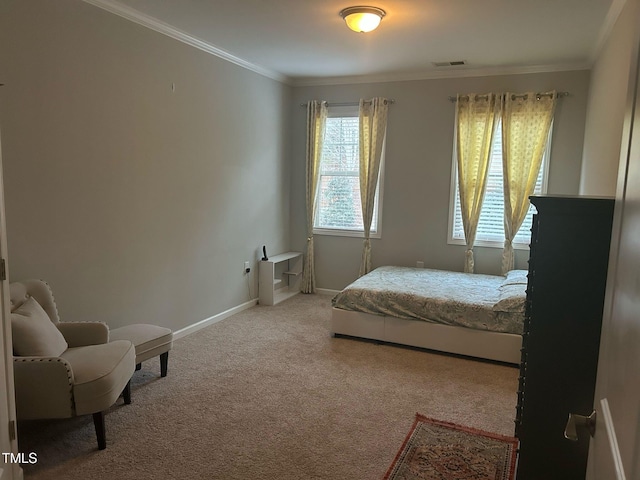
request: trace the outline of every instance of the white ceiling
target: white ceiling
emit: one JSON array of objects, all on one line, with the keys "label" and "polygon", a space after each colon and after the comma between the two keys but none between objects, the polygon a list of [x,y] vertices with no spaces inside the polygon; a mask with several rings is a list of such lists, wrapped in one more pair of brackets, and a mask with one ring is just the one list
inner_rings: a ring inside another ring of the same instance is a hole
[{"label": "white ceiling", "polygon": [[[588,68],[600,44],[621,8],[625,0],[371,0],[364,3],[382,8],[388,13],[376,31],[366,34],[355,33],[347,29],[338,12],[345,7],[362,4],[359,0],[239,0],[84,0],[225,57],[268,76],[295,84],[325,83],[356,80],[360,75],[383,80],[421,78],[476,73]],[[432,63],[465,60],[468,65],[460,67],[434,67]]]}]

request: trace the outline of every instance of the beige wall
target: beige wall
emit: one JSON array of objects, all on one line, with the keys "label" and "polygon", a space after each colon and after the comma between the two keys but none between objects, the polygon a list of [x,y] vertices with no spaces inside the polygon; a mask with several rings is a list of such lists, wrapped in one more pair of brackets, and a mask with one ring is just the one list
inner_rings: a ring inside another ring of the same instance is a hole
[{"label": "beige wall", "polygon": [[[257,297],[257,250],[265,242],[274,253],[289,248],[289,138],[290,88],[77,0],[7,0],[0,5],[0,81],[6,84],[0,91],[0,109],[11,280],[40,277],[51,282],[64,320],[101,320],[115,326],[128,323],[151,322],[178,329],[249,301],[249,285],[253,297]],[[255,268],[250,283],[243,274],[243,261],[250,260]]]},{"label": "beige wall", "polygon": [[[298,105],[314,97],[336,102],[378,96],[396,99],[389,116],[382,238],[373,240],[373,264],[413,265],[420,259],[428,267],[462,271],[464,247],[447,244],[454,109],[447,96],[460,92],[567,90],[572,94],[560,101],[555,120],[549,193],[578,193],[589,75],[588,71],[290,88],[76,0],[9,0],[0,5],[0,80],[8,85],[0,90],[0,125],[2,129],[11,278],[42,277],[53,283],[63,317],[70,320],[97,319],[116,325],[147,320],[178,329],[238,305],[257,295],[255,276],[248,283],[241,270],[244,260],[255,261],[264,242],[272,253],[305,247],[304,174],[304,109]],[[362,239],[319,236],[316,242],[318,285],[323,288],[340,289],[357,277]],[[481,273],[499,273],[501,249],[476,247],[476,270]],[[517,251],[516,267],[525,269],[528,251]]]},{"label": "beige wall", "polygon": [[625,5],[596,60],[592,69],[588,105],[580,189],[582,195],[615,196],[620,153],[621,137],[625,114],[631,56],[634,34],[636,16],[634,12],[640,8],[640,3],[636,0],[627,0]]},{"label": "beige wall", "polygon": [[[347,85],[300,87],[294,89],[292,109],[292,144],[291,199],[292,249],[305,249],[305,203],[304,199],[305,109],[299,105],[313,98],[334,102],[351,101],[374,96],[382,96],[397,100],[390,108],[388,122],[382,229],[382,239],[372,239],[372,260],[374,267],[387,264],[413,266],[419,260],[424,261],[425,267],[463,271],[464,247],[447,244],[454,118],[454,107],[447,97],[460,92],[544,91],[552,89],[570,92],[570,96],[560,100],[555,117],[548,193],[577,194],[579,186],[585,115],[589,78],[588,70],[553,73]],[[317,235],[315,240],[317,283],[320,288],[341,289],[357,277],[363,239]],[[501,249],[475,247],[476,272],[500,274]],[[516,268],[527,268],[528,250],[516,251]]]}]

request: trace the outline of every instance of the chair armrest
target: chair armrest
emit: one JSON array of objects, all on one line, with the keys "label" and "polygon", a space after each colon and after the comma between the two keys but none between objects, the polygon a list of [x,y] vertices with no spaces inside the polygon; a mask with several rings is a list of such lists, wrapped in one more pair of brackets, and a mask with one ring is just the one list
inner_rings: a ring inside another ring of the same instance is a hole
[{"label": "chair armrest", "polygon": [[109,338],[109,329],[106,324],[99,322],[61,322],[56,324],[58,328],[65,338],[70,348],[82,346],[102,344],[107,343]]},{"label": "chair armrest", "polygon": [[17,417],[21,419],[66,418],[74,416],[73,395],[74,376],[70,365],[65,359],[58,357],[14,357],[14,377]]}]

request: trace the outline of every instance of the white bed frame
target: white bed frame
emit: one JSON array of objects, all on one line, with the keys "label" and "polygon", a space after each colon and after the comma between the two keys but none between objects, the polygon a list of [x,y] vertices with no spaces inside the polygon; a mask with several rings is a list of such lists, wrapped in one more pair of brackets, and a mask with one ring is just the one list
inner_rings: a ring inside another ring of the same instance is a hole
[{"label": "white bed frame", "polygon": [[340,309],[332,307],[331,332],[336,334],[375,340],[451,353],[514,364],[519,364],[521,360],[522,335],[493,332],[462,327],[445,325],[418,320],[411,320]]}]

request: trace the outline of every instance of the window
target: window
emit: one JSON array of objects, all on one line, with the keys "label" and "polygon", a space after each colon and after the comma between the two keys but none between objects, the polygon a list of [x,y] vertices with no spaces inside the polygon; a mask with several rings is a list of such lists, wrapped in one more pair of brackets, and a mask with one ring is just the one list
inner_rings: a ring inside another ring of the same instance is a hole
[{"label": "window", "polygon": [[[488,176],[484,199],[480,215],[476,236],[476,245],[502,248],[505,240],[504,229],[504,204],[502,166],[502,133],[501,122],[498,122],[492,143]],[[459,196],[457,173],[457,163],[454,154],[453,165],[452,186],[451,191],[454,196],[451,200],[453,215],[450,215],[450,234],[449,243],[458,244],[465,244]],[[514,248],[527,248],[530,242],[530,231],[535,208],[531,205],[520,229],[516,235],[513,244]],[[536,184],[534,194],[545,194],[547,181],[552,127],[548,138]]]},{"label": "window", "polygon": [[[358,106],[353,107],[330,107],[327,121],[318,182],[317,205],[314,227],[314,233],[333,235],[362,236],[364,232],[360,194],[359,171],[359,121]],[[380,224],[381,182],[384,160],[381,164],[371,229],[371,237],[380,238]]]}]

